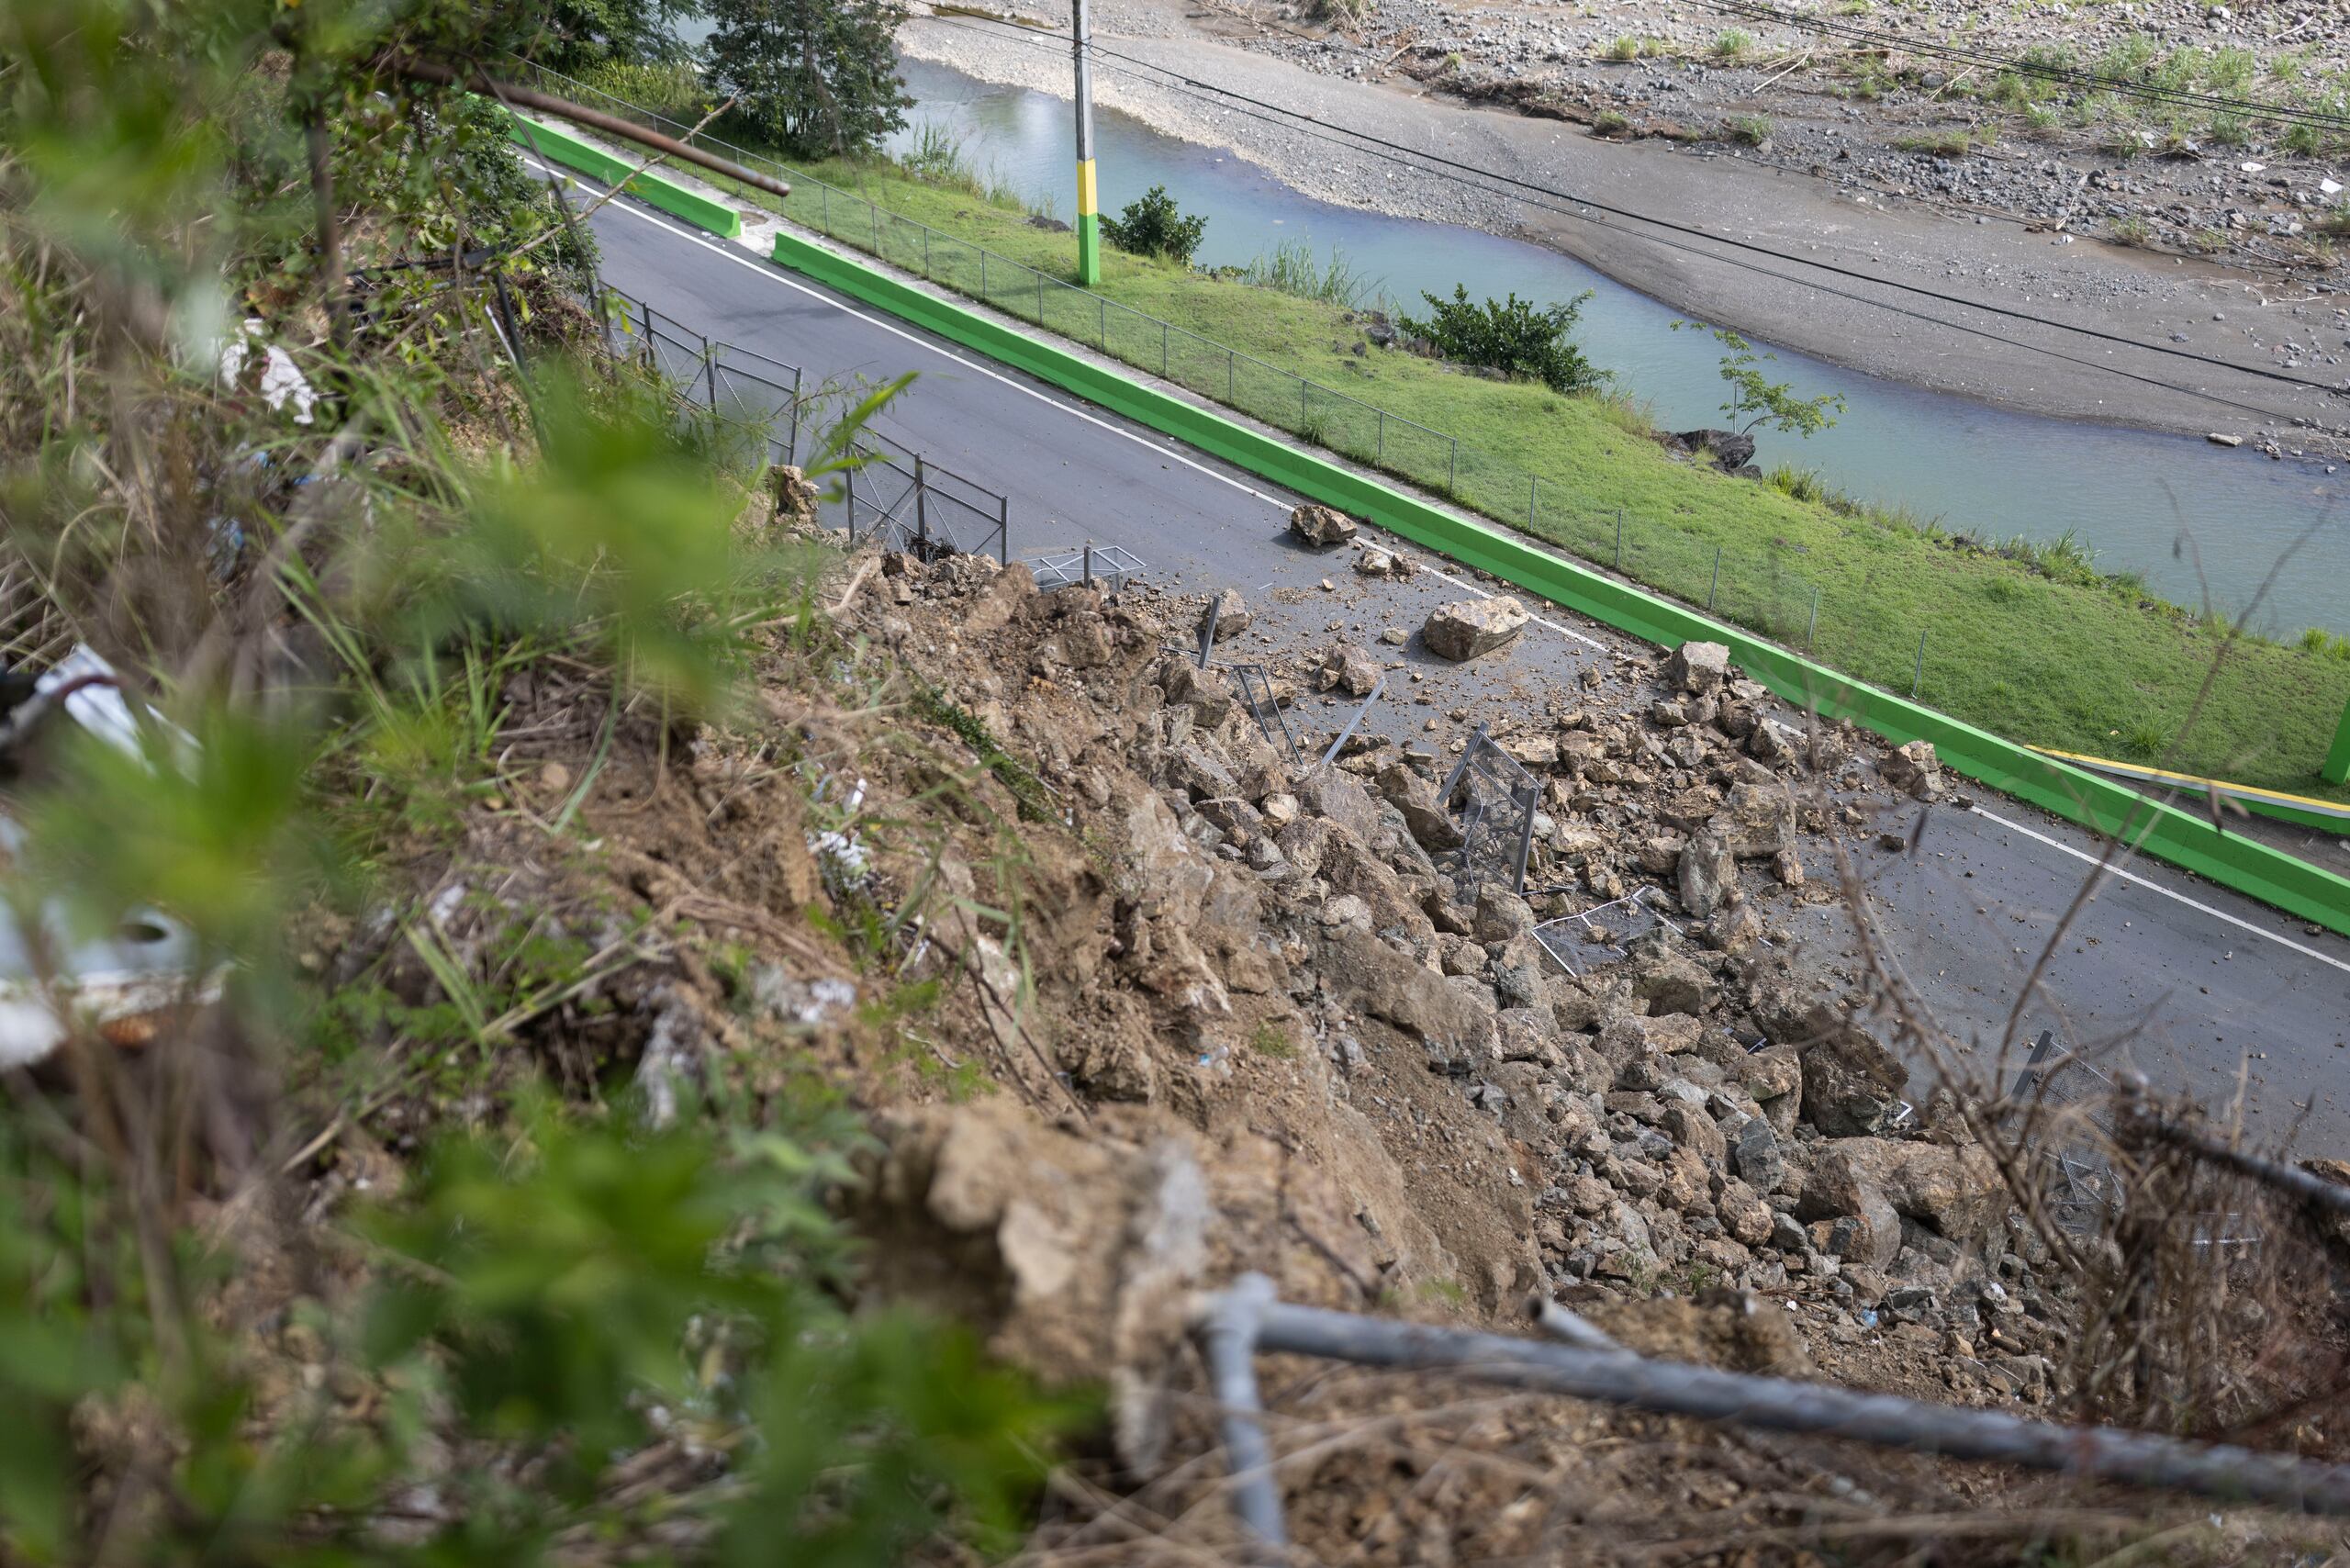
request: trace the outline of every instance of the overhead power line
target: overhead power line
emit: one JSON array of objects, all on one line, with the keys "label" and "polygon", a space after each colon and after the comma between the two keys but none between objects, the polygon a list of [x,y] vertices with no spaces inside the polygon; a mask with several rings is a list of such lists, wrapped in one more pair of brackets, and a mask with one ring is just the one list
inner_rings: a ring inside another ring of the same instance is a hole
[{"label": "overhead power line", "polygon": [[[2305,390],[2337,395],[2339,389],[2323,383],[1977,300],[1799,255],[1674,220],[1651,216],[1398,143],[1222,86],[1095,42],[1091,50],[1112,71],[1344,149],[1436,177],[1465,176],[1489,194],[1626,233],[1641,241],[1943,328],[2266,418],[2276,412],[2210,391],[2153,377],[1822,283],[1816,277],[1790,275],[1745,258],[1756,255],[1881,289]],[[1034,29],[1000,22],[1010,33],[966,26],[967,30],[1042,48],[1058,48]],[[1663,233],[1621,230],[1607,218],[1648,226]],[[1677,241],[1673,234],[1746,255],[1719,252]],[[934,17],[936,26],[963,27],[959,20]]]}]

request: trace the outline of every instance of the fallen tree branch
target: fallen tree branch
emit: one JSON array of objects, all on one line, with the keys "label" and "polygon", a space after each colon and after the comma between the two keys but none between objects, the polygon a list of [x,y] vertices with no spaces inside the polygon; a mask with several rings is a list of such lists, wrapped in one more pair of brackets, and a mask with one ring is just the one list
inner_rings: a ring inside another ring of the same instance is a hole
[{"label": "fallen tree branch", "polygon": [[784,199],[791,194],[790,185],[611,114],[588,107],[554,95],[497,80],[477,70],[461,72],[438,62],[392,56],[381,62],[383,67],[396,74],[446,86],[461,86],[508,104],[535,109],[638,144]]}]

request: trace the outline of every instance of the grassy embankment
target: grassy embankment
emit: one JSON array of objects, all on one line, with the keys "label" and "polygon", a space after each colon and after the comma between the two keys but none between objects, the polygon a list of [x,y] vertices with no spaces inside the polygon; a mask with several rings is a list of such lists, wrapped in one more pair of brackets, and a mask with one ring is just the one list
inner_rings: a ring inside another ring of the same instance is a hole
[{"label": "grassy embankment", "polygon": [[[1619,513],[1624,575],[1801,648],[1807,639],[1823,663],[1895,690],[1909,691],[1921,635],[1926,639],[1920,700],[2013,739],[2343,800],[2350,790],[2322,786],[2316,774],[2350,697],[2350,642],[2316,633],[2288,645],[2226,634],[2225,622],[2146,599],[2133,578],[2102,577],[2074,545],[1988,544],[1930,521],[1844,504],[1799,474],[1762,485],[1677,461],[1649,439],[1645,418],[1619,398],[1559,396],[1538,385],[1500,383],[1402,353],[1368,347],[1342,305],[1105,251],[1101,300],[989,261],[983,284],[990,303],[1046,326],[1328,447],[1381,466],[1605,566],[1617,564]],[[973,297],[983,287],[980,248],[1065,281],[1074,274],[1069,236],[1032,225],[1021,205],[934,150],[921,176],[892,162],[834,161],[795,164],[801,174],[858,194],[912,223],[881,223],[877,235],[883,257]],[[877,234],[867,210],[800,180],[787,215],[870,251]],[[598,85],[660,108],[655,80],[635,74]],[[1293,375],[1344,394],[1302,393]]]}]

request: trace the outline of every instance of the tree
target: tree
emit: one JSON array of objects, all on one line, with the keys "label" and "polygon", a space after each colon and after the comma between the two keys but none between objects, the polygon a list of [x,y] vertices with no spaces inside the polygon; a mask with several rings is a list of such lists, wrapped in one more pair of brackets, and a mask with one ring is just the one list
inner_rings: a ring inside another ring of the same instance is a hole
[{"label": "tree", "polygon": [[1207,221],[1204,216],[1184,216],[1163,185],[1156,185],[1143,196],[1126,206],[1121,217],[1102,218],[1102,235],[1112,245],[1135,254],[1161,257],[1187,266],[1203,239]]},{"label": "tree", "polygon": [[1606,378],[1607,373],[1592,364],[1570,337],[1583,305],[1594,297],[1588,290],[1569,301],[1539,309],[1511,293],[1504,303],[1488,299],[1481,306],[1470,302],[1464,286],[1458,286],[1450,301],[1424,291],[1423,296],[1435,312],[1429,320],[1404,318],[1400,324],[1407,335],[1427,340],[1449,359],[1541,381],[1556,392],[1570,393],[1591,389]]},{"label": "tree", "polygon": [[674,28],[677,20],[702,14],[702,0],[546,0],[540,31],[532,49],[533,57],[560,71],[570,72],[608,61],[666,62],[683,58],[687,48]]},{"label": "tree", "polygon": [[707,9],[715,25],[707,45],[712,85],[737,99],[741,112],[774,140],[801,155],[822,156],[867,151],[906,123],[903,111],[912,101],[895,72],[894,33],[907,14],[897,0],[708,0]]},{"label": "tree", "polygon": [[1743,434],[1766,424],[1776,431],[1804,438],[1833,425],[1848,405],[1841,394],[1830,393],[1805,399],[1796,396],[1789,382],[1771,383],[1758,367],[1762,361],[1775,361],[1774,353],[1757,353],[1746,339],[1728,328],[1712,328],[1697,321],[1675,320],[1672,329],[1707,330],[1729,351],[1721,357],[1719,375],[1733,388],[1731,399],[1718,406],[1738,433]]}]

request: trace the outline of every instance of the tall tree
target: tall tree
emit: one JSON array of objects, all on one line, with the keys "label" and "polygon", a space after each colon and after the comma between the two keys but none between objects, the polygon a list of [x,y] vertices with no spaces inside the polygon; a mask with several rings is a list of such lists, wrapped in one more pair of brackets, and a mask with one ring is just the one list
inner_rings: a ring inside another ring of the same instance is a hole
[{"label": "tall tree", "polygon": [[823,155],[866,151],[905,124],[904,108],[912,102],[896,71],[895,30],[907,14],[898,0],[705,0],[715,27],[707,44],[711,82],[720,93],[737,97],[743,114],[778,142],[803,155]]},{"label": "tall tree", "polygon": [[607,61],[665,62],[684,58],[686,47],[676,32],[677,21],[703,14],[702,0],[546,0],[541,31],[534,42],[533,56],[558,70],[568,71]]}]

